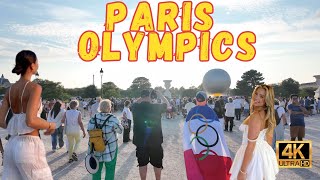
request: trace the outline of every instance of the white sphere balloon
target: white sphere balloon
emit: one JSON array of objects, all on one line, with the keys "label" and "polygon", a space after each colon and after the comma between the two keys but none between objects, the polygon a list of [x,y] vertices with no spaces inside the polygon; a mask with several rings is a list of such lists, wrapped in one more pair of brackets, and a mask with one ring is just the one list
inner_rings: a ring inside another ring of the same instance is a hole
[{"label": "white sphere balloon", "polygon": [[203,78],[203,80],[202,84],[205,91],[209,94],[221,94],[227,91],[230,86],[231,82],[231,79],[229,75],[225,70],[221,69],[212,69],[208,71]]}]

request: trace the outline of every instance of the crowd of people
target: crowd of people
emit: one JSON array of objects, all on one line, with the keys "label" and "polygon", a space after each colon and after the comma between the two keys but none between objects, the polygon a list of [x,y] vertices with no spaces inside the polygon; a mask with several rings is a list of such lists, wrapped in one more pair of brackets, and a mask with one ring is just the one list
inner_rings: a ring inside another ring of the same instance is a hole
[{"label": "crowd of people", "polygon": [[[163,138],[161,122],[163,118],[173,119],[181,113],[186,119],[184,126],[184,153],[187,175],[188,179],[275,179],[278,169],[274,150],[276,141],[284,139],[284,128],[289,122],[291,140],[303,140],[305,133],[304,117],[319,112],[320,103],[311,97],[301,98],[294,94],[287,100],[283,98],[275,99],[273,88],[267,85],[259,85],[254,89],[250,100],[244,97],[207,97],[205,92],[199,91],[194,97],[174,98],[170,99],[163,96],[161,92],[152,90],[142,90],[140,98],[130,99],[102,99],[98,97],[94,99],[88,99],[76,98],[67,103],[57,100],[41,101],[41,86],[31,81],[31,77],[37,72],[39,66],[36,54],[31,51],[23,50],[16,55],[16,64],[12,72],[20,75],[20,79],[10,87],[0,106],[0,127],[8,130],[9,138],[4,150],[0,149],[4,155],[3,163],[4,167],[2,179],[53,179],[51,171],[46,159],[44,145],[40,137],[39,130],[44,130],[44,135],[51,135],[52,152],[67,146],[68,162],[78,161],[77,151],[81,138],[89,137],[87,154],[95,160],[97,166],[93,166],[91,161],[85,165],[96,170],[91,172],[93,179],[101,179],[101,172],[104,165],[106,170],[105,179],[114,179],[117,156],[119,152],[117,134],[123,134],[123,143],[131,142],[136,146],[136,155],[141,179],[145,180],[147,176],[147,166],[149,162],[154,168],[155,178],[160,180],[163,167]],[[243,121],[239,128],[244,134],[241,145],[232,163],[226,141],[224,139],[224,132],[233,132],[234,126],[234,120]],[[208,165],[216,163],[222,170],[216,174]],[[86,128],[83,122],[85,116],[89,116],[89,121]],[[113,113],[121,110],[121,116],[120,120]],[[133,123],[133,140],[130,139],[130,132]],[[6,120],[7,115],[11,111],[12,115],[9,120]],[[216,159],[215,153],[224,159]],[[289,119],[286,119],[286,110],[289,114]],[[206,131],[207,127],[213,129],[213,131]],[[207,153],[203,155],[203,146]],[[65,134],[68,139],[63,139]],[[215,141],[212,145],[208,144]]]}]

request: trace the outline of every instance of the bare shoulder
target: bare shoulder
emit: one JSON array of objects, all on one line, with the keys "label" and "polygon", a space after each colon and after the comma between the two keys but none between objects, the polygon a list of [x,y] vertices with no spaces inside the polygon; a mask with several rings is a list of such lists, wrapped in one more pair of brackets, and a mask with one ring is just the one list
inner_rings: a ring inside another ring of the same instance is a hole
[{"label": "bare shoulder", "polygon": [[30,87],[29,87],[31,91],[32,92],[39,93],[40,92],[41,93],[42,92],[42,88],[39,84],[32,82],[30,82]]},{"label": "bare shoulder", "polygon": [[255,112],[251,114],[248,120],[248,126],[251,127],[255,128],[260,129],[261,123],[261,114],[260,116],[259,112]]}]

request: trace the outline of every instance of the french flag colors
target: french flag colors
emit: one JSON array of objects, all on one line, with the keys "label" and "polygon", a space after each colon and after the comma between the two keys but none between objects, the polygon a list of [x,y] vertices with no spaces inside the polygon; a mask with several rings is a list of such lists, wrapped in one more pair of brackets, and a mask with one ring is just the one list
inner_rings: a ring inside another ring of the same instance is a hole
[{"label": "french flag colors", "polygon": [[222,128],[217,116],[211,108],[207,106],[196,106],[189,112],[185,123],[183,133],[184,155],[186,169],[187,175],[188,180],[223,180],[230,179],[229,171],[231,167],[232,163],[228,147],[227,146]]}]

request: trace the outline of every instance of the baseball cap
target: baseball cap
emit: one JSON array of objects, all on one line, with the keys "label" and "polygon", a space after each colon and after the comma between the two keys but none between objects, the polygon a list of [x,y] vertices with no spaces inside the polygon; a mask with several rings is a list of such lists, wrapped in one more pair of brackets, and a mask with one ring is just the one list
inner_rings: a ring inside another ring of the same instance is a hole
[{"label": "baseball cap", "polygon": [[200,91],[196,93],[196,100],[199,102],[203,102],[207,100],[207,95],[204,91]]}]

